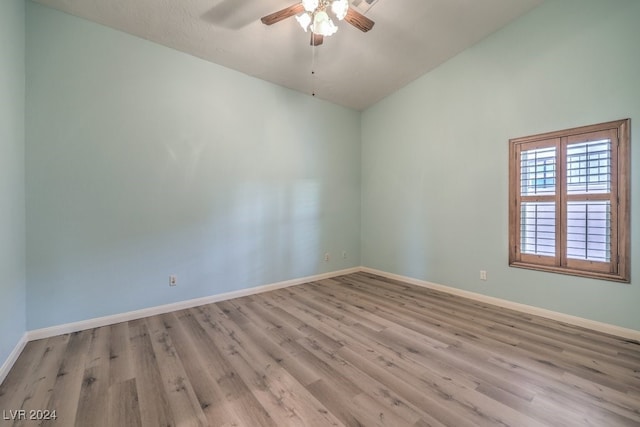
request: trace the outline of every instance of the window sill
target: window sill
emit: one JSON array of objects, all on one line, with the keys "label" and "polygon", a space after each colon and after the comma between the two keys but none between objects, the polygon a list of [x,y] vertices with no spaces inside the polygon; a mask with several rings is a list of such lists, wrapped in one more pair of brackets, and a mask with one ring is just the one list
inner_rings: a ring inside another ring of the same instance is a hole
[{"label": "window sill", "polygon": [[551,266],[544,266],[514,261],[509,263],[510,267],[520,268],[539,271],[563,274],[581,277],[625,283],[630,283],[630,278],[622,276],[617,274],[596,272]]}]

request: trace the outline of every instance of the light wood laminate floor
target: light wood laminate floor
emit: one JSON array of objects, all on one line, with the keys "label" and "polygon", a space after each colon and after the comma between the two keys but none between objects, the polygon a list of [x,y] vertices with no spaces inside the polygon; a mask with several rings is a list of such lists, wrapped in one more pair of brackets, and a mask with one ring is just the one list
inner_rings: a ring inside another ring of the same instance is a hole
[{"label": "light wood laminate floor", "polygon": [[[111,426],[433,426],[640,426],[640,343],[634,342],[364,273],[350,275],[28,343],[0,389],[0,425]],[[58,419],[38,421],[8,419],[19,410],[55,410]]]}]

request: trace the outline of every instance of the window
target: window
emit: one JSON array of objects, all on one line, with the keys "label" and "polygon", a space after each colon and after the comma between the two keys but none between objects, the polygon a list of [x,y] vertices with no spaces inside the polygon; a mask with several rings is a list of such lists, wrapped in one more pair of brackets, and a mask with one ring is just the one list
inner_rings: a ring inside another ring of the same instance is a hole
[{"label": "window", "polygon": [[630,282],[630,172],[630,119],[612,122],[510,140],[509,189],[509,262],[511,266],[625,282]]}]

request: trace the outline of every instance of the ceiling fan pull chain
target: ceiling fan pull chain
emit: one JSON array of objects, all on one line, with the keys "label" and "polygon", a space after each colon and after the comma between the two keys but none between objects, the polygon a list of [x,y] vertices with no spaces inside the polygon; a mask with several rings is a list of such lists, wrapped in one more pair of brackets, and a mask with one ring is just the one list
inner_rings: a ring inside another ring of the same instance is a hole
[{"label": "ceiling fan pull chain", "polygon": [[[311,70],[311,82],[312,96],[316,96],[315,89],[315,84],[316,80],[315,71],[315,66],[316,48],[315,44],[312,44],[312,50],[311,48],[312,53]],[[313,40],[313,32],[311,36]]]}]

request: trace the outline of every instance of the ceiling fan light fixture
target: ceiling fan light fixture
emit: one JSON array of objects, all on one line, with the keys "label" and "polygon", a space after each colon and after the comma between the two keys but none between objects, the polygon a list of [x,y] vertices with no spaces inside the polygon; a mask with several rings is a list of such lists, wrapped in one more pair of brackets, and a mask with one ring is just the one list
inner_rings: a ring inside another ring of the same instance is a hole
[{"label": "ceiling fan light fixture", "polygon": [[311,15],[308,13],[303,13],[303,14],[296,16],[296,20],[306,33],[312,21]]},{"label": "ceiling fan light fixture", "polygon": [[339,20],[343,20],[345,17],[347,13],[349,6],[348,0],[334,0],[331,5],[331,9],[332,11],[336,16]]},{"label": "ceiling fan light fixture", "polygon": [[316,34],[324,36],[331,36],[337,31],[337,27],[329,17],[325,11],[317,11],[314,16],[313,23],[311,27],[311,31]]},{"label": "ceiling fan light fixture", "polygon": [[[281,21],[287,18],[295,16],[297,21],[305,32],[312,31],[311,46],[318,46],[323,44],[323,38],[335,34],[338,28],[329,16],[328,9],[330,9],[335,18],[346,21],[350,24],[363,32],[367,32],[372,29],[375,23],[370,19],[364,16],[349,4],[350,0],[299,0],[296,4],[262,17],[261,20],[264,25],[271,25]],[[368,5],[378,0],[364,0]],[[360,2],[363,0],[356,0]]]}]

